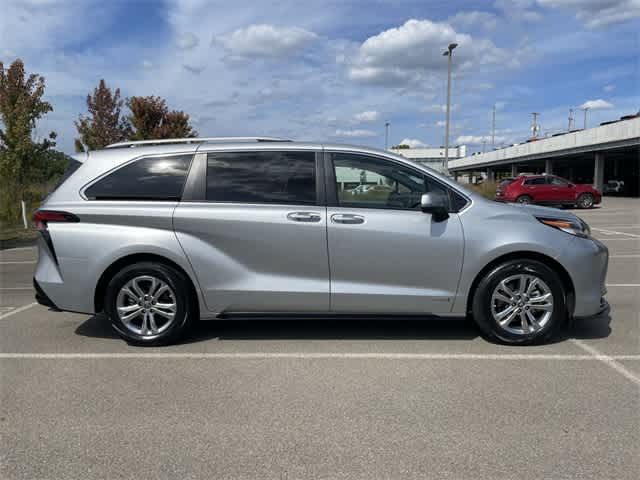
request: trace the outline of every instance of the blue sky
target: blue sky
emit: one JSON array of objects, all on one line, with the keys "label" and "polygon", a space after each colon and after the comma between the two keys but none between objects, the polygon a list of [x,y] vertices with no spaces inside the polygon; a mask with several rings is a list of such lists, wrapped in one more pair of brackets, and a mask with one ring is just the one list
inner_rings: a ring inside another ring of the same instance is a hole
[{"label": "blue sky", "polygon": [[[588,101],[590,125],[639,111],[640,103],[640,0],[594,0],[390,1],[158,1],[1,0],[0,59],[7,64],[17,57],[24,59],[28,71],[42,73],[47,79],[47,97],[55,110],[37,125],[39,136],[55,129],[60,149],[71,153],[75,131],[73,121],[86,110],[84,99],[102,77],[110,87],[119,87],[124,95],[161,95],[174,108],[188,112],[201,136],[232,135],[278,135],[300,140],[320,140],[384,146],[384,121],[390,121],[390,144],[410,139],[412,144],[440,145],[443,141],[447,59],[441,55],[449,42],[460,43],[454,53],[452,140],[476,151],[491,132],[491,107],[497,106],[496,131],[497,143],[511,144],[529,136],[530,113],[536,110],[543,133],[554,133],[566,128],[569,108],[578,109]],[[582,111],[576,111],[576,126],[582,126]]]}]

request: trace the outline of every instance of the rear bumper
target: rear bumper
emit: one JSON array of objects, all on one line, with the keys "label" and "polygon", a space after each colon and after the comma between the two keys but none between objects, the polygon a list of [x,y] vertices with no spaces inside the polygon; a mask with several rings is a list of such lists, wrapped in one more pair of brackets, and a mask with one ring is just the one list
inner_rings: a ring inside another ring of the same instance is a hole
[{"label": "rear bumper", "polygon": [[61,311],[50,298],[46,294],[42,289],[39,284],[35,278],[33,278],[33,284],[35,292],[36,292],[35,297],[36,300],[39,304],[47,307],[57,311]]}]

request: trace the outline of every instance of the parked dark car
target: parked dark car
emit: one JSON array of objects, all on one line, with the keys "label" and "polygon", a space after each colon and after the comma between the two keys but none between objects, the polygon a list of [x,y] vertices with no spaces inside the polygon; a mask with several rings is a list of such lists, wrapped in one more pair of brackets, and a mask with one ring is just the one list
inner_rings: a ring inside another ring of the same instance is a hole
[{"label": "parked dark car", "polygon": [[497,189],[495,199],[499,201],[526,204],[533,203],[551,205],[568,205],[580,208],[590,208],[601,202],[601,193],[590,184],[574,184],[565,179],[551,175],[522,175],[508,183],[500,183]]}]

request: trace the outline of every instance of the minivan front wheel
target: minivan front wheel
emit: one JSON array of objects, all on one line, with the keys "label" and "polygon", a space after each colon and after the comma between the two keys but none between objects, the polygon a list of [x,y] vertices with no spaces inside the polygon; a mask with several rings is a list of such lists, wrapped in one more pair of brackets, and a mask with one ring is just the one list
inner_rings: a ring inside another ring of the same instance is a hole
[{"label": "minivan front wheel", "polygon": [[168,266],[149,262],[141,262],[126,267],[114,276],[107,287],[105,302],[105,309],[115,330],[128,342],[137,345],[163,345],[173,343],[182,336],[192,319],[193,313],[186,279],[183,274]]},{"label": "minivan front wheel", "polygon": [[540,343],[547,341],[557,334],[567,319],[565,303],[565,294],[562,283],[556,272],[544,264],[534,260],[511,260],[495,267],[480,281],[473,298],[473,317],[484,334],[503,343],[520,345]]}]

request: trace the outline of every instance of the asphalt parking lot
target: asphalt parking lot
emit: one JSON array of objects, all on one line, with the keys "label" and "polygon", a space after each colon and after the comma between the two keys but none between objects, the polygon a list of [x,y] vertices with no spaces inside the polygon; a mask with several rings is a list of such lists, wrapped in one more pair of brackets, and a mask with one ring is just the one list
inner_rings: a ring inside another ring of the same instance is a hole
[{"label": "asphalt parking lot", "polygon": [[0,479],[129,478],[275,478],[437,478],[442,479],[637,478],[640,465],[640,199],[605,198],[603,208],[577,212],[609,248],[611,253],[607,296],[612,308],[609,315],[572,325],[563,339],[551,345],[522,348],[506,347],[485,342],[473,325],[463,320],[399,321],[228,321],[203,323],[183,344],[164,348],[134,348],[117,339],[101,317],[53,312],[34,304],[30,281],[37,251],[30,247],[0,251]]}]

